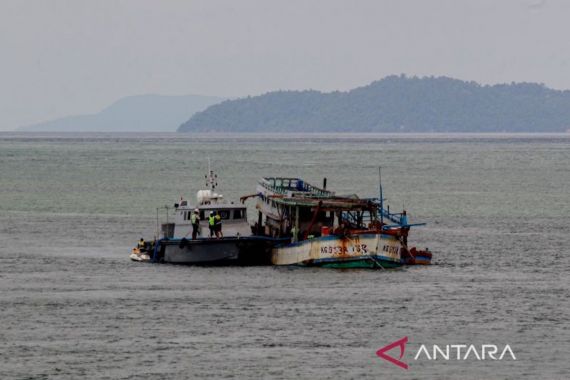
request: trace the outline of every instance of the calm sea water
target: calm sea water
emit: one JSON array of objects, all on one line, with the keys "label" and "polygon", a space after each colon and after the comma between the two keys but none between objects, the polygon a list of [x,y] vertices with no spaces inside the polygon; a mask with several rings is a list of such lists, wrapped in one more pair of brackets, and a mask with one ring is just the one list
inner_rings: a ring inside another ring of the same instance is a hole
[{"label": "calm sea water", "polygon": [[[430,136],[386,135],[279,136],[89,135],[1,133],[0,142],[0,377],[37,379],[270,378],[345,379],[412,378],[519,379],[568,379],[570,372],[569,357],[570,135],[512,135]],[[378,195],[377,166],[382,165],[384,190],[392,210],[408,209],[412,221],[429,223],[413,232],[410,243],[433,250],[435,265],[390,271],[257,268],[206,268],[132,263],[126,256],[140,236],[152,237],[156,226],[156,209],[172,204],[182,196],[193,199],[195,192],[203,186],[208,156],[220,177],[220,191],[230,200],[253,192],[261,175],[298,176],[318,185],[327,176],[328,187],[342,194]],[[472,356],[467,361],[412,360],[420,344],[483,344],[510,345],[518,360],[479,361]],[[410,339],[404,359],[411,367],[406,371],[376,357],[377,349],[405,336]]]}]

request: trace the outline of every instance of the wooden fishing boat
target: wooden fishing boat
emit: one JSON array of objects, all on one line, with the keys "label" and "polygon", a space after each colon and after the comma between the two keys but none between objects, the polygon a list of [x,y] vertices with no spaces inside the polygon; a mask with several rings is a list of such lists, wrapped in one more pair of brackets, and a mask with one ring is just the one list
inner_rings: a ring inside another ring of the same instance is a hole
[{"label": "wooden fishing boat", "polygon": [[275,245],[272,250],[271,261],[274,265],[318,266],[336,268],[392,268],[404,265],[427,264],[431,259],[431,254],[417,255],[418,250],[408,250],[407,238],[411,225],[407,223],[405,211],[399,214],[393,214],[383,208],[383,199],[362,199],[355,196],[338,196],[333,192],[326,190],[326,178],[323,182],[323,187],[319,188],[298,178],[267,177],[260,180],[257,187],[257,193],[252,195],[257,197],[258,222],[254,228],[259,235],[277,238],[290,237],[288,242]]}]

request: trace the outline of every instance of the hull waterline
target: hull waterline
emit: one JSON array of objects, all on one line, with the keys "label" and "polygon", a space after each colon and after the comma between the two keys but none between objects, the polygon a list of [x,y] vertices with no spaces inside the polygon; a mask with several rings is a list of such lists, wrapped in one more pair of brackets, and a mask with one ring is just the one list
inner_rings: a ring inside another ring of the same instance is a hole
[{"label": "hull waterline", "polygon": [[329,268],[371,268],[384,269],[398,267],[402,265],[400,254],[400,242],[392,236],[380,234],[367,234],[354,236],[329,236],[319,237],[295,243],[279,246],[273,249],[272,262],[275,265],[314,266]]}]

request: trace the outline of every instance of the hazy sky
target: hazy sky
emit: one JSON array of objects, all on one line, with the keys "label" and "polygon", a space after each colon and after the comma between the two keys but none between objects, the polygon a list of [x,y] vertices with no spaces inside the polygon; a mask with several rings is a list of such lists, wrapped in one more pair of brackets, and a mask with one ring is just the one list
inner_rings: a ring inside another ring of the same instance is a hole
[{"label": "hazy sky", "polygon": [[72,114],[96,112],[120,97],[137,94],[199,94],[232,97],[257,94],[278,89],[346,90],[392,74],[441,75],[487,83],[522,81],[542,82],[553,88],[570,89],[570,0],[500,0],[334,1],[330,0],[188,1],[52,1],[0,0],[0,130],[9,130],[23,125]]}]

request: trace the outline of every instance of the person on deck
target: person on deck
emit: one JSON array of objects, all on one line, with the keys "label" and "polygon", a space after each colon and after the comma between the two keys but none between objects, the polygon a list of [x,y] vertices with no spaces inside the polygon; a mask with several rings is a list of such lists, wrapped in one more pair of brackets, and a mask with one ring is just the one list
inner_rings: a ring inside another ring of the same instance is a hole
[{"label": "person on deck", "polygon": [[216,212],[214,219],[215,219],[215,230],[216,236],[217,238],[221,238],[223,237],[222,230],[222,220],[219,212]]},{"label": "person on deck", "polygon": [[138,249],[140,250],[144,250],[146,247],[146,243],[142,237],[141,238],[138,243],[137,246]]},{"label": "person on deck", "polygon": [[408,225],[408,220],[406,211],[404,210],[401,215],[400,218],[400,225],[402,226],[401,230],[402,238],[402,242],[405,248],[407,249],[407,237],[410,227],[403,227]]},{"label": "person on deck", "polygon": [[400,224],[403,226],[408,224],[408,221],[406,211],[404,210],[401,215],[400,218]]},{"label": "person on deck", "polygon": [[196,208],[191,216],[192,232],[192,239],[195,240],[197,239],[197,234],[198,236],[200,218],[199,217],[199,210],[197,209]]},{"label": "person on deck", "polygon": [[215,234],[215,222],[214,211],[210,212],[208,219],[208,223],[210,232],[210,238],[212,238]]},{"label": "person on deck", "polygon": [[291,241],[296,242],[298,241],[298,231],[296,227],[294,225],[291,229],[291,235],[293,240]]}]

